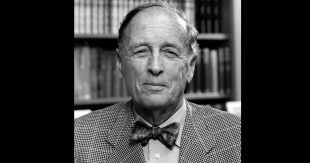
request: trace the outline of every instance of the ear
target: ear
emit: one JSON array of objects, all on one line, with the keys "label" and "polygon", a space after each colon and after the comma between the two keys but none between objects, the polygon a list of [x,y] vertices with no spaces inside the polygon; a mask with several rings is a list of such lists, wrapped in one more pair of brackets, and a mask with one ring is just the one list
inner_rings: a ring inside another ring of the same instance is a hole
[{"label": "ear", "polygon": [[196,61],[197,59],[197,55],[191,55],[193,56],[189,57],[190,61],[189,66],[189,70],[187,79],[187,83],[189,84],[193,78],[195,70]]},{"label": "ear", "polygon": [[116,52],[116,67],[119,72],[121,79],[122,77],[122,70],[121,57],[119,53],[119,49],[117,47]]}]

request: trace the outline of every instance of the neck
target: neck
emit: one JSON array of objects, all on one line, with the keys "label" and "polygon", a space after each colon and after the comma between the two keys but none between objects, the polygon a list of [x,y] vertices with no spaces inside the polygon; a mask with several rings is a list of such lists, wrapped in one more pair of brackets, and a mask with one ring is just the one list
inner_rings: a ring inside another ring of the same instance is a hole
[{"label": "neck", "polygon": [[142,106],[135,103],[133,103],[135,111],[144,119],[151,124],[155,126],[158,126],[164,122],[168,119],[175,113],[179,110],[183,103],[183,99],[182,99],[175,104],[169,106],[152,108],[147,108]]}]

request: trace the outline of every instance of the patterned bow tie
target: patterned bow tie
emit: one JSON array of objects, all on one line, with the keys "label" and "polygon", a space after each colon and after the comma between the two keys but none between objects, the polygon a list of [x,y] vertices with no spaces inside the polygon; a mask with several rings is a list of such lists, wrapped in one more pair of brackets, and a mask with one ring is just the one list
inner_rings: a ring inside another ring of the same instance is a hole
[{"label": "patterned bow tie", "polygon": [[158,127],[150,127],[144,123],[140,121],[136,121],[134,127],[132,131],[132,134],[130,139],[134,142],[141,142],[141,145],[144,146],[147,144],[150,139],[156,139],[158,140],[171,150],[176,141],[179,131],[179,123],[175,122],[170,124],[165,127],[162,128]]}]

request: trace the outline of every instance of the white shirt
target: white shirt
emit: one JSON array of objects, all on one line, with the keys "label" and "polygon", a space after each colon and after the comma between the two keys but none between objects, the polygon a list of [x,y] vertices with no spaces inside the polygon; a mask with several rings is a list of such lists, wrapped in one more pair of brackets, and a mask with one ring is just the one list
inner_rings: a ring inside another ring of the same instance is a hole
[{"label": "white shirt", "polygon": [[[156,140],[150,139],[147,145],[143,147],[142,146],[145,159],[147,163],[177,163],[179,158],[180,147],[182,131],[184,126],[186,113],[186,104],[185,99],[183,99],[183,103],[179,110],[175,113],[167,120],[160,125],[158,126],[160,127],[164,127],[171,123],[176,122],[180,123],[180,127],[178,136],[176,140],[175,146],[173,146],[172,150],[171,150],[164,145],[158,140]],[[153,126],[145,120],[133,109],[134,114],[135,118],[135,121],[142,121],[148,125]]]}]

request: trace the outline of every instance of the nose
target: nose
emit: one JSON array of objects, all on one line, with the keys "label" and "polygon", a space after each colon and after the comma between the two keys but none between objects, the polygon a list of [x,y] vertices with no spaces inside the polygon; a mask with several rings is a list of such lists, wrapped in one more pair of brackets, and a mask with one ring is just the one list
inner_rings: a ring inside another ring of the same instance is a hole
[{"label": "nose", "polygon": [[148,72],[155,76],[157,76],[161,74],[162,72],[163,74],[164,66],[163,68],[163,63],[162,59],[158,53],[153,54],[149,59],[148,62]]}]

